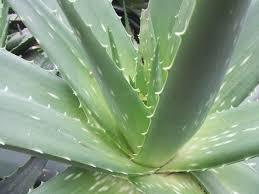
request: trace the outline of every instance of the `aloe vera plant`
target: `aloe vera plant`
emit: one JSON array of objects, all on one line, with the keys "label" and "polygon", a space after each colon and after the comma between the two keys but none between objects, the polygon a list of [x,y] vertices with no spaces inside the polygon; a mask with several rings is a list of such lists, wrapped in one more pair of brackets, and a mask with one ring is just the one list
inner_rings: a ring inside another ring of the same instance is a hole
[{"label": "aloe vera plant", "polygon": [[[31,154],[42,158],[60,161],[72,166],[30,193],[37,194],[66,194],[108,193],[187,194],[258,193],[259,177],[256,157],[259,153],[259,118],[259,106],[258,102],[247,99],[259,82],[259,45],[258,41],[259,33],[259,0],[227,0],[208,1],[204,0],[150,0],[147,9],[142,11],[138,46],[126,32],[110,1],[100,0],[7,0],[9,4],[21,18],[48,56],[61,72],[62,78],[56,76],[35,65],[31,62],[14,55],[2,48],[0,52],[0,143],[1,147]],[[18,188],[12,187],[14,192],[23,185],[31,186],[27,179],[20,179],[31,164],[30,162],[0,184],[4,192],[13,192],[9,190],[10,179],[14,181]],[[45,161],[35,159],[41,168]]]}]

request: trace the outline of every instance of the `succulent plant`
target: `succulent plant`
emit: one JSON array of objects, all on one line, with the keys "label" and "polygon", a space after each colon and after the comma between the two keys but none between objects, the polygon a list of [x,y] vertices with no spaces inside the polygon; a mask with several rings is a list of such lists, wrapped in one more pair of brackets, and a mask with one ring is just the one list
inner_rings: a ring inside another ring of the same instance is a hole
[{"label": "succulent plant", "polygon": [[[259,151],[259,105],[252,92],[259,82],[259,47],[258,38],[259,0],[219,0],[215,1],[201,0],[150,0],[147,9],[142,11],[140,24],[139,45],[132,41],[115,12],[109,0],[8,0],[9,5],[14,9],[51,60],[58,68],[62,78],[56,76],[35,65],[31,62],[14,55],[2,48],[0,52],[0,147],[31,154],[43,159],[33,158],[16,173],[0,182],[0,192],[13,193],[28,189],[47,159],[57,160],[72,166],[30,193],[37,194],[83,194],[92,193],[203,194],[210,193],[253,194],[258,193],[259,183],[259,170],[257,166]],[[34,171],[27,171],[35,166]]]},{"label": "succulent plant", "polygon": [[0,2],[0,45],[1,47],[4,46],[6,39],[8,24],[9,24],[8,17],[8,12],[9,8],[7,3],[5,2],[7,1],[2,2],[2,0]]}]

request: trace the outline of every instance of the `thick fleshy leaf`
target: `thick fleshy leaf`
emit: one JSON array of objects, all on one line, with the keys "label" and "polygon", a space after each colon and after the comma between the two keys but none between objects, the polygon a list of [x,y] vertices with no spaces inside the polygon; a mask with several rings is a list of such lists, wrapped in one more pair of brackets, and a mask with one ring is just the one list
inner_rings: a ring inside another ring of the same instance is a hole
[{"label": "thick fleshy leaf", "polygon": [[147,100],[146,97],[148,89],[147,76],[147,71],[143,64],[142,63],[140,59],[140,56],[139,56],[137,65],[137,69],[136,73],[135,82],[133,85],[137,88],[138,91],[139,89],[140,97],[141,99],[142,97],[142,101],[145,102]]},{"label": "thick fleshy leaf", "polygon": [[5,43],[6,39],[9,19],[8,18],[8,13],[9,7],[6,1],[0,1],[0,47],[5,46]]},{"label": "thick fleshy leaf", "polygon": [[[224,167],[211,170],[207,172],[195,172],[194,174],[200,181],[200,179],[205,180],[201,182],[207,189],[209,193],[214,193],[227,194],[231,193],[236,194],[244,194],[249,193],[253,194],[258,192],[259,186],[259,176],[258,171],[255,170],[249,166],[244,163],[237,163],[239,164],[235,164]],[[218,188],[221,188],[220,192],[219,192]]]},{"label": "thick fleshy leaf", "polygon": [[32,63],[24,60],[17,56],[10,53],[3,49],[0,49],[0,88],[1,92],[8,91],[15,93],[16,97],[21,97],[25,99],[29,102],[37,102],[37,103],[50,108],[53,108],[60,113],[74,117],[82,117],[83,111],[77,107],[79,107],[79,103],[76,97],[72,94],[72,90],[66,85],[63,80],[56,76],[50,74]]},{"label": "thick fleshy leaf", "polygon": [[23,194],[27,194],[28,192],[33,186],[37,179],[41,174],[43,169],[47,162],[47,160],[45,159],[40,158],[32,157],[24,166],[18,169],[15,173],[1,181],[0,182],[0,193],[7,194],[18,194],[16,193]]},{"label": "thick fleshy leaf", "polygon": [[[184,1],[186,5],[181,7],[185,10],[190,5],[193,9],[189,13],[189,17],[192,16],[190,21],[188,17],[184,17],[183,23],[185,24],[181,30],[175,33],[182,40],[173,65],[168,74],[168,79],[162,92],[155,112],[150,116],[152,120],[150,127],[147,132],[147,135],[141,152],[136,156],[135,161],[142,162],[154,166],[161,166],[170,160],[180,147],[184,145],[194,134],[199,128],[203,122],[215,98],[228,65],[228,57],[232,52],[234,45],[234,40],[238,33],[240,28],[240,24],[249,4],[249,1],[233,0],[227,2],[222,0],[210,2],[204,0],[196,2],[195,6]],[[199,44],[202,39],[203,44]]]},{"label": "thick fleshy leaf", "polygon": [[134,153],[138,152],[139,146],[143,144],[144,138],[142,134],[148,128],[149,120],[146,116],[147,112],[143,104],[138,97],[137,93],[133,89],[123,77],[121,71],[117,68],[116,64],[112,61],[106,53],[104,49],[101,45],[97,40],[90,27],[85,24],[77,13],[73,3],[66,1],[59,1],[62,5],[64,11],[71,24],[75,29],[85,49],[86,53],[91,61],[97,69],[101,75],[100,78],[103,83],[103,89],[105,97],[109,102],[109,106],[112,111],[114,118],[118,124],[117,130],[122,134],[122,138],[124,138]]},{"label": "thick fleshy leaf", "polygon": [[93,1],[91,0],[76,0],[73,5],[82,19],[86,24],[91,25],[91,28],[97,40],[103,44],[107,46],[107,51],[111,57],[112,53],[112,47],[109,43],[108,28],[112,30],[113,36],[116,37],[114,40],[117,47],[121,63],[121,67],[125,69],[124,72],[126,76],[130,76],[133,78],[135,74],[135,70],[136,64],[135,58],[137,57],[136,51],[130,38],[126,32],[119,18],[113,8],[110,1],[104,0]]},{"label": "thick fleshy leaf", "polygon": [[[151,60],[154,55],[157,41],[155,36],[152,22],[149,10],[147,9],[148,10],[143,10],[141,15],[140,32],[139,36],[140,42],[139,51],[141,54],[142,55],[144,64],[146,68],[146,70],[151,67],[152,61],[153,60]],[[164,2],[165,1],[161,2],[164,3]],[[160,62],[160,57],[159,60]]]},{"label": "thick fleshy leaf", "polygon": [[144,192],[142,193],[151,194],[205,194],[204,190],[200,186],[196,180],[189,174],[179,173],[180,174],[174,173],[176,174],[167,174],[165,175],[161,174],[147,175],[149,176],[134,177],[130,178],[133,183],[141,190]]},{"label": "thick fleshy leaf", "polygon": [[230,62],[230,66],[227,72],[219,93],[211,110],[211,112],[226,110],[232,106],[236,107],[249,95],[259,82],[259,35],[259,27],[258,23],[259,17],[259,0],[253,0],[250,6],[247,17],[245,21],[233,55]]},{"label": "thick fleshy leaf", "polygon": [[208,171],[195,171],[197,172],[192,172],[192,173],[208,193],[213,194],[228,194],[230,193],[223,185],[220,180],[216,177],[215,176],[212,172]]},{"label": "thick fleshy leaf", "polygon": [[180,149],[171,162],[164,167],[162,171],[169,170],[183,171],[188,170],[194,170],[208,168],[238,161],[254,156],[259,155],[259,144],[258,140],[259,134],[259,118],[258,120],[259,103],[250,103],[224,112],[211,114],[207,119],[199,131],[193,136],[191,140]]},{"label": "thick fleshy leaf", "polygon": [[117,66],[118,68],[122,68],[121,65],[120,58],[118,53],[118,49],[116,45],[112,31],[109,27],[108,29],[109,43],[111,48],[112,58],[112,59]]},{"label": "thick fleshy leaf", "polygon": [[[59,67],[59,69],[65,79],[79,99],[86,114],[92,115],[105,130],[108,135],[114,139],[114,143],[118,144],[118,146],[128,154],[132,152],[130,148],[119,130],[126,127],[122,125],[126,122],[118,123],[114,114],[114,109],[113,104],[110,103],[110,99],[113,98],[112,93],[116,92],[107,91],[108,89],[103,81],[104,72],[100,71],[96,66],[95,61],[92,61],[86,53],[80,42],[76,38],[75,34],[71,30],[68,24],[55,15],[56,13],[48,7],[49,6],[42,1],[23,0],[19,1],[8,0],[10,4],[19,15],[35,37],[40,40],[40,44],[49,57],[52,62]],[[116,82],[122,82],[125,86],[125,81],[122,75],[117,74],[122,80],[116,78]],[[102,48],[101,54],[106,56],[106,51]],[[107,1],[104,5],[110,6]],[[105,64],[104,64],[109,70],[109,65]],[[123,113],[119,118],[123,116],[127,119]],[[115,69],[113,68],[108,71],[112,71]]]},{"label": "thick fleshy leaf", "polygon": [[32,191],[31,194],[48,194],[52,193],[59,194],[94,194],[98,193],[107,194],[113,194],[117,193],[124,194],[142,194],[142,192],[138,191],[134,185],[126,179],[114,176],[108,175],[98,172],[92,172],[77,168],[69,168],[64,172],[38,188]]},{"label": "thick fleshy leaf", "polygon": [[[183,0],[169,1],[167,0],[159,2],[155,0],[151,0],[147,9],[142,12],[141,19],[141,25],[139,39],[140,37],[140,54],[142,55],[145,69],[147,82],[151,82],[153,81],[150,75],[150,71],[153,61],[156,56],[155,51],[158,44],[159,44],[159,54],[158,61],[161,67],[165,67],[165,69],[169,69],[176,55],[181,39],[177,34],[178,31],[185,29],[188,23],[188,20],[191,15],[195,2],[196,1],[181,1]],[[166,72],[162,80],[164,85],[166,78]],[[161,18],[165,18],[162,22],[159,18]],[[170,9],[167,13],[166,11]]]},{"label": "thick fleshy leaf", "polygon": [[122,173],[126,174],[131,173],[140,173],[149,171],[149,170],[134,163],[111,144],[103,143],[103,139],[98,138],[99,136],[91,132],[94,131],[98,133],[101,129],[81,123],[79,119],[75,119],[67,115],[61,114],[53,108],[41,105],[34,101],[30,101],[9,91],[0,91],[0,120],[1,124],[0,131],[0,145],[5,148],[9,149],[20,150],[27,153],[31,152],[45,157],[63,161],[69,163],[74,163],[86,167],[95,167],[104,169],[108,171]]},{"label": "thick fleshy leaf", "polygon": [[[161,66],[169,66],[171,63],[173,58],[171,52],[176,45],[174,45],[175,38],[180,39],[174,36],[177,36],[174,34],[176,29],[174,28],[177,24],[178,20],[177,16],[178,16],[181,5],[182,1],[184,0],[173,0],[175,1],[167,0],[160,1],[156,0],[150,0],[149,3],[148,8],[148,12],[150,13],[145,13],[150,15],[150,19],[149,17],[146,18],[151,20],[148,25],[149,25],[148,29],[150,30],[151,34],[151,38],[153,37],[152,32],[154,32],[155,37],[154,35],[155,42],[158,38],[159,39],[160,47],[160,61],[162,62]],[[190,4],[194,3],[193,2],[193,1],[185,1],[185,3]],[[147,44],[147,45],[152,43],[148,41],[145,43]],[[141,28],[145,25],[146,24],[142,23]],[[145,56],[151,58],[152,56],[153,55],[149,56]],[[155,47],[154,45],[153,50],[154,52]],[[150,46],[148,48],[152,50]],[[186,13],[189,14],[191,13]]]},{"label": "thick fleshy leaf", "polygon": [[242,162],[244,163],[244,164],[248,166],[255,171],[259,172],[259,157],[254,157],[256,158],[252,158],[248,160]]},{"label": "thick fleshy leaf", "polygon": [[151,112],[153,112],[157,104],[159,98],[158,95],[162,91],[165,79],[167,75],[167,72],[162,69],[162,64],[160,64],[159,59],[159,46],[158,44],[155,53],[154,58],[151,65],[150,80],[148,85],[147,104],[147,105],[151,107]]}]

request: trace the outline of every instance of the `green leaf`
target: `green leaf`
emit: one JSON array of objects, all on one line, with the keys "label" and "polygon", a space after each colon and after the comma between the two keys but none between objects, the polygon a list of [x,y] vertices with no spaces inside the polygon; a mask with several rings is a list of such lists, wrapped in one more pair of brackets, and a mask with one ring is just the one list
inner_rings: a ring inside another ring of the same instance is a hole
[{"label": "green leaf", "polygon": [[[175,33],[182,40],[173,65],[168,74],[168,79],[163,89],[155,112],[150,115],[152,121],[149,129],[142,149],[135,159],[138,162],[146,163],[146,165],[156,166],[160,166],[169,161],[181,146],[193,136],[202,124],[215,98],[228,65],[228,56],[232,53],[234,40],[239,28],[233,30],[233,26],[239,25],[250,2],[239,1],[233,0],[226,2],[222,0],[210,2],[203,0],[196,2],[195,6],[189,1],[184,1],[182,9],[186,10],[188,6],[191,11],[188,14],[193,17],[189,20],[187,16],[182,18],[185,25],[181,30]],[[203,44],[199,44],[202,39]]]},{"label": "green leaf", "polygon": [[95,193],[112,194],[118,193],[123,194],[142,194],[142,192],[138,191],[133,184],[128,181],[127,179],[119,177],[104,174],[100,172],[92,172],[77,168],[70,168],[66,170],[66,171],[49,181],[38,188],[31,192],[31,194],[48,194],[52,193],[59,194],[97,194]]},{"label": "green leaf", "polygon": [[259,121],[258,119],[259,103],[250,103],[224,112],[211,114],[207,119],[199,131],[195,134],[191,140],[180,149],[171,162],[161,169],[162,171],[173,170],[179,171],[194,170],[209,168],[235,162],[241,160],[248,159],[248,158],[259,154],[259,144],[258,140],[259,134]]},{"label": "green leaf", "polygon": [[[146,98],[147,93],[148,89],[147,78],[145,68],[140,59],[140,56],[138,59],[136,75],[135,80],[135,87],[139,90],[140,94],[141,95]],[[145,100],[143,99],[142,101],[146,101],[146,99]]]},{"label": "green leaf", "polygon": [[239,163],[220,168],[214,169],[207,172],[196,172],[194,173],[196,177],[201,178],[204,180],[214,181],[208,184],[207,181],[203,183],[206,188],[209,188],[209,193],[217,193],[219,186],[220,187],[226,191],[224,192],[218,192],[218,193],[222,194],[227,193],[225,194],[233,193],[237,194],[238,193],[242,194],[245,193],[253,194],[258,192],[259,187],[258,182],[259,184],[259,176],[258,171],[256,171],[252,168],[244,163]]},{"label": "green leaf", "polygon": [[127,10],[128,12],[127,8],[126,3],[127,5],[127,1],[123,0],[122,1],[124,16],[124,18],[125,28],[128,34],[130,34],[132,36],[133,35],[131,30],[130,23],[128,16]]},{"label": "green leaf", "polygon": [[[136,85],[138,89],[140,89],[141,94],[145,96],[147,95],[148,89],[148,82],[150,82],[150,72],[152,64],[154,64],[153,60],[154,60],[155,56],[156,40],[152,24],[152,20],[151,20],[149,11],[148,12],[148,9],[142,11],[140,20],[140,26],[139,42],[140,40],[139,49],[139,57],[140,59],[137,65],[136,81]],[[158,58],[158,64],[160,59],[161,58]]]},{"label": "green leaf", "polygon": [[[74,91],[74,94],[78,97],[82,107],[87,115],[91,115],[106,131],[106,132],[122,150],[129,155],[132,151],[119,130],[126,126],[121,126],[126,122],[117,122],[114,112],[113,104],[110,104],[110,99],[115,92],[107,91],[107,87],[103,81],[103,75],[107,73],[100,71],[100,68],[95,67],[95,62],[88,56],[81,44],[76,38],[74,33],[62,17],[57,17],[55,12],[42,1],[33,1],[27,0],[15,1],[9,0],[9,2],[12,7],[19,15],[35,37],[40,40],[40,44],[53,63],[57,65],[63,77]],[[106,56],[106,51],[102,48],[99,52]],[[100,65],[106,65],[110,72],[111,70],[106,63]],[[106,0],[104,6],[110,6]],[[117,78],[116,83],[121,82]],[[119,116],[120,119],[123,115],[126,118],[124,114]],[[121,74],[119,78],[124,78]],[[124,79],[121,83],[125,84]],[[109,35],[106,33],[107,39]]]},{"label": "green leaf", "polygon": [[0,146],[6,148],[35,154],[52,159],[74,164],[76,165],[86,167],[101,168],[110,172],[114,172],[126,174],[143,173],[151,170],[134,163],[111,144],[107,145],[110,142],[103,143],[103,139],[98,138],[101,135],[96,135],[101,129],[83,124],[79,119],[75,119],[67,115],[61,114],[52,107],[49,108],[40,104],[35,101],[28,101],[28,99],[21,96],[16,95],[10,91],[2,90],[0,92],[0,121],[2,125],[0,129]]},{"label": "green leaf", "polygon": [[243,161],[244,164],[248,166],[250,166],[248,167],[254,170],[254,171],[259,172],[259,157],[254,157],[256,158],[252,158],[248,160]]},{"label": "green leaf", "polygon": [[118,49],[115,42],[112,32],[113,31],[109,28],[108,27],[108,32],[110,44],[112,55],[112,59],[117,66],[118,68],[122,68],[121,65],[120,58],[118,53]]},{"label": "green leaf", "polygon": [[192,173],[195,177],[205,189],[208,192],[206,193],[217,194],[228,194],[230,193],[224,186],[221,182],[212,172],[208,171],[194,171],[196,172],[192,172]]},{"label": "green leaf", "polygon": [[157,174],[145,176],[138,177],[134,177],[130,178],[130,179],[139,189],[143,191],[143,193],[152,194],[206,194],[196,181],[190,174],[179,173],[175,173],[173,174]]},{"label": "green leaf", "polygon": [[158,96],[163,88],[165,79],[167,75],[167,72],[162,69],[162,64],[160,64],[159,59],[159,43],[156,48],[155,54],[151,65],[150,80],[148,86],[147,105],[151,107],[151,111],[152,113],[155,109],[159,98]]},{"label": "green leaf", "polygon": [[57,77],[52,75],[30,62],[24,60],[19,57],[12,54],[8,52],[1,48],[0,53],[1,62],[0,60],[0,90],[13,93],[17,96],[21,97],[29,102],[36,102],[41,105],[46,107],[53,108],[60,113],[71,116],[76,118],[80,117],[84,118],[81,115],[83,114],[82,110],[77,107],[79,107],[79,103],[76,97],[72,94],[72,90],[68,87],[64,81]]},{"label": "green leaf", "polygon": [[131,39],[127,34],[119,18],[116,14],[112,6],[110,1],[104,0],[93,1],[91,0],[76,0],[73,4],[78,13],[84,22],[84,23],[92,26],[91,28],[97,40],[107,47],[107,51],[111,57],[112,51],[111,53],[112,48],[109,43],[109,38],[107,32],[109,27],[113,31],[113,36],[117,38],[114,40],[117,47],[121,63],[121,67],[125,69],[123,72],[125,73],[126,77],[130,76],[134,78],[135,72],[136,63],[134,59],[137,57],[136,51],[133,46]]},{"label": "green leaf", "polygon": [[90,27],[85,24],[77,13],[75,9],[74,4],[68,1],[59,1],[62,5],[64,11],[71,24],[75,29],[85,49],[86,53],[94,66],[98,69],[101,74],[100,78],[102,82],[103,86],[103,90],[106,98],[109,103],[109,106],[112,111],[115,120],[118,125],[118,129],[122,136],[123,140],[125,139],[130,147],[135,154],[140,149],[139,145],[142,145],[145,137],[141,134],[147,130],[149,120],[146,116],[147,112],[143,104],[138,97],[137,93],[133,89],[129,84],[123,77],[121,72],[107,54],[95,37]]},{"label": "green leaf", "polygon": [[[150,19],[148,16],[145,18],[152,21],[146,23],[148,23],[148,27],[146,27],[150,30],[146,30],[151,34],[150,37],[153,38],[153,31],[155,36],[154,38],[155,40],[159,39],[160,47],[160,61],[162,62],[162,66],[170,66],[173,59],[171,55],[172,48],[176,46],[174,42],[175,40],[174,41],[175,33],[174,35],[175,30],[174,28],[177,24],[178,20],[177,16],[179,13],[180,8],[183,1],[184,0],[173,0],[175,1],[167,0],[160,1],[156,0],[150,0],[148,7],[148,10],[149,14],[147,13],[143,13],[144,15],[150,15]],[[188,5],[189,4],[193,4],[194,1],[186,1]],[[141,28],[145,25],[144,21],[141,26]],[[152,43],[148,42],[147,41],[147,46]],[[151,56],[147,56],[147,57],[152,58],[152,54]],[[153,52],[155,48],[156,47],[153,47]],[[191,14],[190,12],[187,14]],[[148,47],[146,48],[150,48],[152,47]]]},{"label": "green leaf", "polygon": [[227,72],[222,85],[219,93],[211,110],[211,112],[220,111],[228,109],[232,106],[236,107],[249,95],[259,82],[259,62],[258,64],[259,56],[259,40],[258,36],[259,30],[258,22],[259,18],[259,0],[254,0],[250,6],[248,11],[248,15],[245,21],[239,38],[237,44],[230,62],[230,66]]},{"label": "green leaf", "polygon": [[24,166],[20,168],[13,174],[9,177],[6,178],[1,181],[0,182],[0,192],[6,194],[18,194],[16,193],[23,194],[27,194],[28,192],[33,186],[37,179],[41,174],[43,169],[47,162],[47,161],[48,160],[39,158],[33,157],[24,165]]},{"label": "green leaf", "polygon": [[5,46],[5,42],[6,40],[8,27],[9,21],[8,15],[9,7],[6,1],[0,1],[0,47],[1,47]]},{"label": "green leaf", "polygon": [[[152,22],[149,10],[147,9],[145,10],[143,10],[141,14],[140,28],[139,41],[140,39],[139,51],[141,54],[143,58],[144,64],[146,68],[146,72],[148,68],[151,68],[152,61],[151,60],[154,56],[156,45],[156,41],[157,41],[155,36]],[[164,2],[163,0],[162,4]]]}]

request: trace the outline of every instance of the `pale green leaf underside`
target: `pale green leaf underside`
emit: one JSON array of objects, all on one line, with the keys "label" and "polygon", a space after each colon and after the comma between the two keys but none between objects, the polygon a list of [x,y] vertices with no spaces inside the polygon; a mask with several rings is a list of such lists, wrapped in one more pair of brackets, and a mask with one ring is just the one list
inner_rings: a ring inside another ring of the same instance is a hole
[{"label": "pale green leaf underside", "polygon": [[66,170],[66,171],[34,190],[33,190],[31,194],[48,194],[52,193],[59,194],[95,194],[99,193],[106,194],[143,194],[142,192],[138,191],[134,185],[126,179],[97,172],[92,172],[77,168],[70,168]]},{"label": "pale green leaf underside", "polygon": [[237,44],[233,56],[229,59],[231,59],[229,68],[227,72],[219,93],[211,110],[211,112],[226,110],[232,106],[236,107],[247,97],[256,86],[259,82],[259,27],[258,23],[259,17],[259,0],[254,0],[250,7],[248,11],[248,15],[245,21],[241,31],[239,39],[237,39]]},{"label": "pale green leaf underside", "polygon": [[205,194],[203,190],[199,185],[197,181],[189,174],[179,173],[180,174],[177,173],[173,174],[166,174],[164,175],[160,174],[156,174],[147,176],[135,177],[130,178],[131,181],[141,190],[146,194]]},{"label": "pale green leaf underside", "polygon": [[0,145],[5,148],[23,151],[26,152],[41,155],[66,162],[87,167],[95,167],[104,169],[108,171],[122,173],[126,174],[146,172],[149,170],[144,168],[143,168],[131,162],[126,156],[121,154],[117,149],[102,142],[102,140],[92,133],[92,131],[97,132],[100,130],[91,126],[83,125],[79,120],[60,113],[51,108],[41,105],[34,101],[28,101],[26,98],[16,95],[10,91],[1,91],[0,92],[0,120],[1,124],[0,133]]},{"label": "pale green leaf underside", "polygon": [[206,171],[207,172],[194,172],[194,174],[202,183],[207,189],[209,193],[230,194],[228,193],[241,194],[253,194],[258,192],[259,186],[259,175],[257,171],[250,166],[245,163],[238,163],[236,164],[231,165],[224,167],[215,169]]},{"label": "pale green leaf underside", "polygon": [[[179,15],[180,19],[178,25],[183,27],[174,33],[182,40],[180,45],[172,67],[168,70],[168,78],[161,94],[159,100],[155,113],[150,116],[152,120],[142,149],[135,159],[136,161],[141,162],[151,166],[160,166],[169,161],[178,150],[182,146],[192,137],[202,124],[206,117],[212,105],[224,76],[228,65],[228,58],[234,47],[234,40],[239,31],[238,27],[233,29],[234,26],[239,26],[250,2],[238,1],[234,0],[226,2],[222,0],[213,2],[203,1],[184,1],[181,7],[180,13],[184,11],[185,15]],[[202,39],[203,44],[199,43]]]},{"label": "pale green leaf underside", "polygon": [[180,149],[175,157],[169,164],[162,168],[162,171],[171,170],[183,171],[188,170],[195,170],[213,167],[242,160],[259,154],[259,144],[258,140],[259,134],[259,121],[258,119],[259,103],[251,103],[222,112],[209,115],[205,122],[199,131],[193,136],[191,140]]}]

